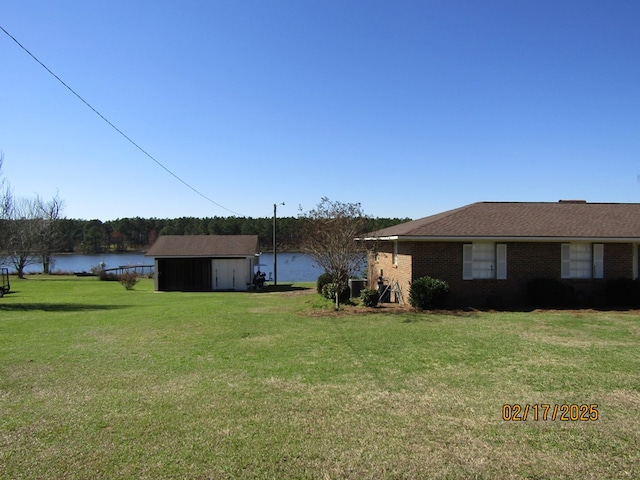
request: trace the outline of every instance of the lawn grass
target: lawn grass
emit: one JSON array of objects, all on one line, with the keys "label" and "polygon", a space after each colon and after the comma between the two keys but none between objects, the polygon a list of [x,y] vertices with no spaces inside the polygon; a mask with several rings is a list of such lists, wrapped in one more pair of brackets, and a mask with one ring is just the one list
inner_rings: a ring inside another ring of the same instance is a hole
[{"label": "lawn grass", "polygon": [[[640,315],[636,312],[481,312],[419,313],[357,307],[336,313],[310,289],[259,293],[155,293],[151,280],[144,280],[129,292],[116,282],[101,282],[92,277],[36,276],[11,282],[13,292],[0,299],[0,479],[308,478],[567,479],[640,478]],[[597,421],[503,421],[502,408],[504,404],[598,404]]]}]

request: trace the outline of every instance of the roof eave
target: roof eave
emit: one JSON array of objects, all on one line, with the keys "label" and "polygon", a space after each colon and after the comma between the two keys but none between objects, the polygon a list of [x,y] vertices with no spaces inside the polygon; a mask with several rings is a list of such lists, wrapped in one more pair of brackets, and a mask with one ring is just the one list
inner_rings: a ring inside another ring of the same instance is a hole
[{"label": "roof eave", "polygon": [[257,255],[253,253],[239,254],[226,254],[222,253],[210,254],[155,254],[145,254],[145,256],[156,258],[221,258],[245,258],[254,257]]},{"label": "roof eave", "polygon": [[425,242],[467,242],[471,241],[534,242],[589,242],[612,243],[640,243],[640,237],[591,237],[569,236],[558,237],[550,236],[421,236],[389,235],[391,236],[369,237],[365,237],[358,240],[373,241],[402,241]]}]

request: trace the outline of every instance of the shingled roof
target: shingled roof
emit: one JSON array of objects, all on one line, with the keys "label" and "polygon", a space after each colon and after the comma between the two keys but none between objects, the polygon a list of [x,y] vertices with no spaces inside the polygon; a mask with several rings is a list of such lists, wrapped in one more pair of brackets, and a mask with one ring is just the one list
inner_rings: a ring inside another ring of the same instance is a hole
[{"label": "shingled roof", "polygon": [[376,238],[389,240],[398,239],[471,239],[475,238],[524,240],[533,239],[588,239],[640,241],[640,203],[589,203],[582,201],[561,201],[556,203],[535,202],[529,203],[501,202],[478,202],[456,209],[390,227],[368,234],[367,238]]},{"label": "shingled roof", "polygon": [[239,257],[252,256],[258,253],[258,235],[165,235],[159,237],[145,255],[155,257],[194,257],[235,256]]}]

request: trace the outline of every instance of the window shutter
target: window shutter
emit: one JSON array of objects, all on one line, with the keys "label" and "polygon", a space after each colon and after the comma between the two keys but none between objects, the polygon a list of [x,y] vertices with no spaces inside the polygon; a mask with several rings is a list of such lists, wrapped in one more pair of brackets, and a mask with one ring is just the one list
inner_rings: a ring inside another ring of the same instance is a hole
[{"label": "window shutter", "polygon": [[604,244],[593,244],[593,278],[599,279],[604,278]]},{"label": "window shutter", "polygon": [[496,244],[496,279],[507,279],[507,244]]},{"label": "window shutter", "polygon": [[473,280],[473,244],[463,244],[463,280]]},{"label": "window shutter", "polygon": [[571,248],[570,244],[561,244],[561,278],[571,278]]}]

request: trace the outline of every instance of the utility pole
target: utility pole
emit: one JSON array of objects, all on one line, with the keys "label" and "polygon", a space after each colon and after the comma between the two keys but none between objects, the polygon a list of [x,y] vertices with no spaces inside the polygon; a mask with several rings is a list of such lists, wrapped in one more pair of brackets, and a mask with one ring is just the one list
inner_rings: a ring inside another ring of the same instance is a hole
[{"label": "utility pole", "polygon": [[[274,266],[273,264],[274,272],[274,286],[278,285],[277,284],[277,247],[276,222],[277,204],[274,204],[273,225],[273,258]],[[279,205],[286,205],[282,201]]]}]

